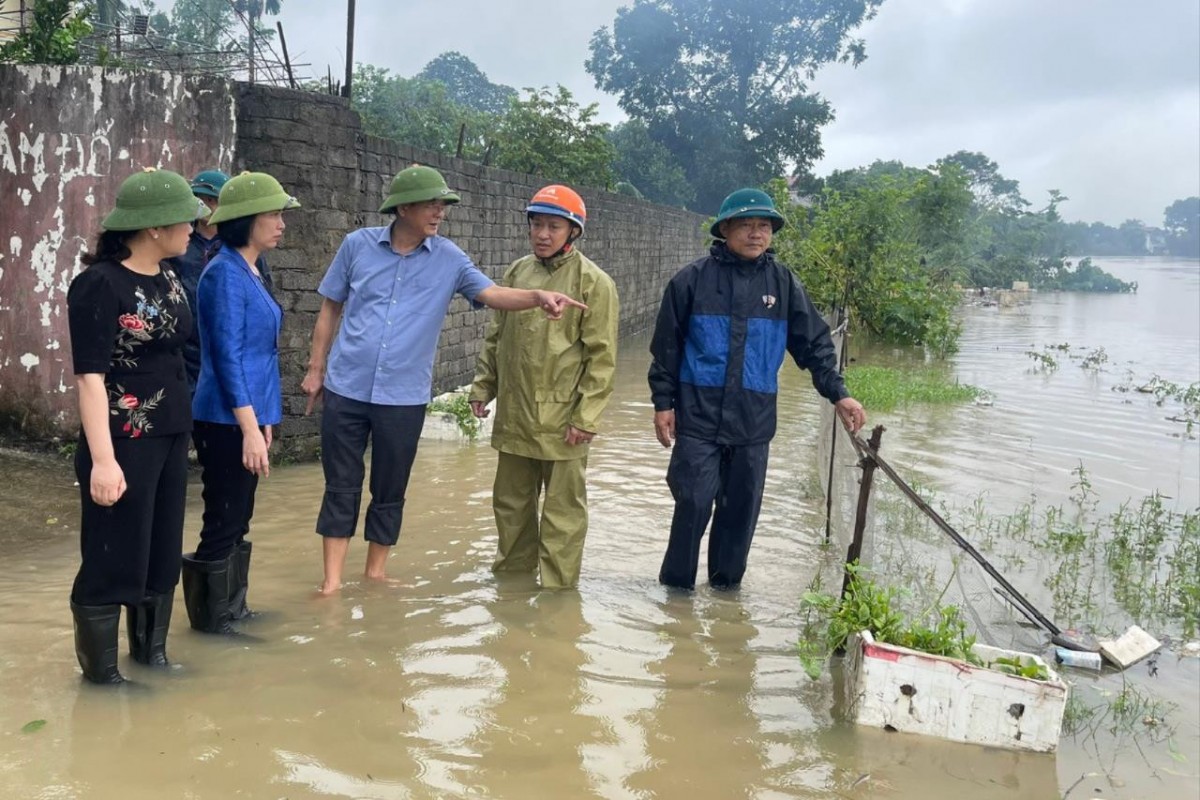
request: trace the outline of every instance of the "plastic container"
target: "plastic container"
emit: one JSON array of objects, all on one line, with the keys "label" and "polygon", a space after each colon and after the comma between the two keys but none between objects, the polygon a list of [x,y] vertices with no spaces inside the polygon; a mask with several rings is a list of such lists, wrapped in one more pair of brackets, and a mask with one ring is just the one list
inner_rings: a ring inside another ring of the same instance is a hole
[{"label": "plastic container", "polygon": [[1050,680],[1036,680],[997,671],[963,661],[925,653],[875,641],[869,631],[862,631],[847,642],[845,667],[848,717],[858,724],[976,744],[1019,750],[1052,753],[1057,747],[1069,688],[1049,666],[1037,656],[975,644],[974,654],[986,664],[1002,657],[1045,667]]},{"label": "plastic container", "polygon": [[1076,651],[1061,647],[1055,647],[1055,660],[1060,664],[1067,666],[1098,671],[1102,669],[1102,658],[1100,653],[1096,652]]}]

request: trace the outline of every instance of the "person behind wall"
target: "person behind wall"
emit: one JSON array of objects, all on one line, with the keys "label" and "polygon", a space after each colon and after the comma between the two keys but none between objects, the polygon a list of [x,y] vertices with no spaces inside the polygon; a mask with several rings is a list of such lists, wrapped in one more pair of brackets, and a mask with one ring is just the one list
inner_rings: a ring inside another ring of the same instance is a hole
[{"label": "person behind wall", "polygon": [[454,294],[460,294],[475,306],[510,311],[539,308],[551,319],[560,319],[567,307],[585,307],[561,292],[495,286],[456,244],[437,234],[449,206],[460,201],[436,170],[416,164],[397,173],[379,212],[393,216],[388,226],[358,229],[345,238],[318,289],[324,299],[314,328],[309,366],[301,388],[309,396],[308,413],[322,396],[321,455],[326,487],[315,530],[323,537],[324,577],[320,592],[327,595],[340,589],[346,555],[357,525],[364,474],[364,455],[370,439],[372,455],[370,493],[364,531],[368,544],[365,578],[378,580],[386,577],[386,561],[401,529],[406,490],[432,388],[432,374],[439,333]]},{"label": "person behind wall", "polygon": [[[222,244],[215,226],[207,218],[198,220],[190,237],[187,250],[183,255],[171,260],[173,269],[183,285],[185,294],[194,317],[197,306],[196,291],[200,276],[208,262],[221,250]],[[216,168],[198,172],[191,182],[192,193],[206,206],[209,212],[215,211],[220,191],[230,176]],[[192,333],[183,349],[189,386],[194,395],[201,364],[201,346],[199,325],[193,325]],[[272,279],[265,259],[261,255],[255,264],[268,290],[272,289]]]},{"label": "person behind wall", "polygon": [[652,362],[648,377],[653,402],[655,435],[663,447],[673,448],[666,478],[675,503],[668,545],[659,575],[662,585],[689,590],[695,587],[701,540],[711,519],[708,548],[708,580],[715,590],[737,589],[743,577],[762,501],[770,441],[775,434],[778,373],[787,352],[800,368],[809,370],[815,390],[835,405],[836,414],[851,432],[857,432],[867,421],[863,407],[848,394],[838,368],[831,332],[791,270],[776,262],[770,248],[773,235],[787,223],[767,193],[754,189],[740,189],[727,196],[710,231],[716,240],[708,256],[686,266],[670,280],[664,294],[651,345]]},{"label": "person behind wall", "polygon": [[206,633],[234,633],[231,622],[252,615],[246,604],[252,545],[247,539],[259,478],[269,476],[269,454],[274,427],[282,421],[278,340],[283,312],[256,266],[262,254],[277,247],[285,230],[283,211],[301,206],[270,174],[247,171],[225,183],[209,223],[215,225],[222,247],[203,271],[197,289],[198,324],[201,332],[202,362],[192,407],[195,420],[193,438],[202,471],[204,514],[197,551],[184,555],[182,572],[186,607],[192,628]]},{"label": "person behind wall", "polygon": [[76,655],[86,680],[108,685],[125,681],[118,667],[118,631],[121,606],[125,605],[130,656],[140,664],[167,666],[166,644],[176,585],[179,579],[187,477],[187,443],[192,424],[190,399],[181,349],[194,323],[182,286],[167,260],[185,252],[193,221],[206,212],[182,177],[170,171],[149,169],[129,177],[119,186],[114,209],[104,218],[94,250],[81,258],[86,268],[72,280],[68,293],[68,320],[82,429],[74,462],[81,495],[81,564],[71,591]]},{"label": "person behind wall", "polygon": [[[611,278],[580,252],[575,243],[585,230],[586,209],[581,197],[568,187],[553,184],[538,191],[525,210],[533,253],[514,262],[505,273],[502,285],[525,289],[554,289],[583,300],[587,310],[568,309],[562,320],[552,323],[532,312],[497,312],[491,321],[468,400],[476,417],[487,417],[489,401],[498,400],[491,445],[499,451],[493,494],[493,508],[499,539],[494,571],[538,572],[542,588],[574,588],[578,583],[588,520],[585,474],[588,452],[613,388],[619,315],[617,291]],[[544,488],[540,517],[537,507]]]}]

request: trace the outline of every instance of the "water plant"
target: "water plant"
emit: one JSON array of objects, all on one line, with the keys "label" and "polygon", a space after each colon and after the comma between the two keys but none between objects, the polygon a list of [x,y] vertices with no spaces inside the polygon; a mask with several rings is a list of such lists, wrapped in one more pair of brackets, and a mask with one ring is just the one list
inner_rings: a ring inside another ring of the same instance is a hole
[{"label": "water plant", "polygon": [[1044,350],[1040,351],[1029,350],[1024,353],[1035,362],[1034,370],[1041,370],[1049,372],[1058,369],[1059,365],[1057,359],[1052,355]]},{"label": "water plant", "polygon": [[918,368],[895,368],[879,366],[853,365],[847,369],[845,376],[847,385],[853,396],[869,408],[880,411],[889,411],[916,403],[935,404],[951,404],[969,402],[985,394],[979,387],[955,382],[947,370],[932,367]]},{"label": "water plant", "polygon": [[819,574],[801,600],[807,612],[804,634],[798,644],[798,653],[806,673],[813,680],[818,679],[829,656],[842,650],[850,636],[869,629],[876,640],[924,652],[983,664],[973,652],[976,639],[970,633],[958,607],[937,605],[914,615],[911,622],[900,609],[901,593],[897,588],[881,585],[866,575],[866,571],[856,563],[845,565],[849,576],[845,593],[840,598],[819,591]]}]

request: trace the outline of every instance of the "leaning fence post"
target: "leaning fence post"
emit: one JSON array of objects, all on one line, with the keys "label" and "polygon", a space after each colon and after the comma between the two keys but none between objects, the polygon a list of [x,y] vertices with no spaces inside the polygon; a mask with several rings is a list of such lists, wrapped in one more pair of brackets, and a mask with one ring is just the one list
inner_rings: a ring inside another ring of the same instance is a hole
[{"label": "leaning fence post", "polygon": [[[858,463],[863,471],[859,493],[852,539],[846,554],[846,564],[848,565],[858,560],[861,554],[874,473],[877,464],[870,454],[864,454]],[[882,425],[876,425],[868,442],[872,452],[879,452],[882,435],[886,428]],[[844,597],[849,587],[851,572],[845,569],[840,597]]]}]

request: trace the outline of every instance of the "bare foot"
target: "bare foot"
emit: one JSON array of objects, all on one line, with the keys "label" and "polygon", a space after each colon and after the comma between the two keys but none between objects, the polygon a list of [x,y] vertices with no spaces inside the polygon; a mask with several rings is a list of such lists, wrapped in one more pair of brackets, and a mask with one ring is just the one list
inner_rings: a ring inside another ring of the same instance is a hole
[{"label": "bare foot", "polygon": [[340,582],[336,583],[325,582],[317,591],[317,597],[321,598],[336,595],[339,591],[341,587]]}]

